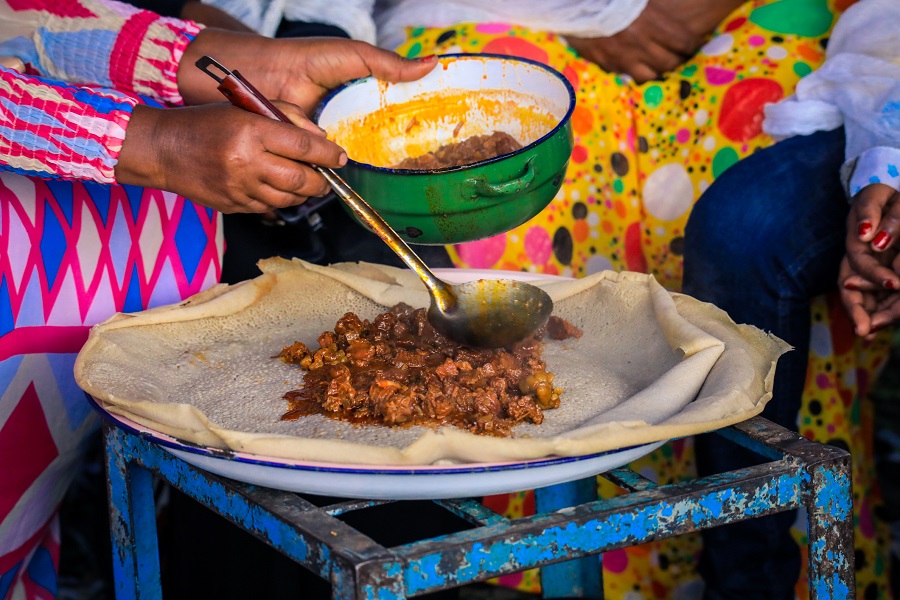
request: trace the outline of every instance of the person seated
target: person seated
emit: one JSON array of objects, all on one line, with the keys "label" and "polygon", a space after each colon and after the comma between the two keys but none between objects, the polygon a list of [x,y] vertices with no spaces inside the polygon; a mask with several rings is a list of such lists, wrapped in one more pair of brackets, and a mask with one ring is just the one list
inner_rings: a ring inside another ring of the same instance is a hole
[{"label": "person seated", "polygon": [[[900,264],[896,239],[900,231],[900,96],[900,4],[890,0],[862,0],[844,13],[832,33],[825,64],[800,82],[793,97],[766,108],[765,131],[784,140],[741,161],[720,176],[701,197],[690,216],[685,233],[684,292],[724,309],[736,322],[755,325],[787,341],[795,349],[778,359],[773,396],[761,415],[781,425],[808,435],[809,421],[797,421],[809,372],[809,355],[827,355],[822,322],[810,319],[810,302],[821,294],[838,291],[853,325],[842,344],[854,334],[875,343],[877,331],[900,319]],[[802,559],[789,531],[796,514],[792,512],[704,531],[701,570],[709,588],[706,598],[792,598]],[[696,438],[698,472],[703,475],[750,466],[754,455],[712,434]],[[874,469],[872,461],[861,463],[857,456],[854,475]],[[852,378],[863,373],[840,365],[832,365]],[[829,407],[810,405],[808,415],[821,415]],[[856,504],[872,502],[855,488]],[[835,396],[832,403],[850,404],[854,398]],[[859,596],[875,597],[873,588],[862,587]],[[868,429],[857,428],[854,433],[861,441]]]},{"label": "person seated", "polygon": [[[531,221],[505,234],[448,248],[456,267],[507,269],[579,277],[605,269],[651,272],[668,290],[681,291],[686,223],[698,198],[734,165],[775,143],[762,128],[764,106],[791,95],[800,81],[822,64],[834,21],[852,1],[823,2],[676,0],[446,0],[438,4],[426,0],[381,0],[375,5],[380,45],[412,58],[434,53],[485,52],[518,56],[552,65],[575,86],[577,104],[571,120],[575,145],[562,188],[549,207]],[[844,311],[831,310],[838,297],[819,296],[807,308],[818,324],[805,391],[803,433],[817,440],[846,444],[860,461],[871,451],[871,441],[858,433],[860,413],[850,399],[863,397],[889,350],[883,341],[852,340]],[[640,593],[645,597],[695,597],[703,585],[695,568],[701,548],[699,536],[684,536],[605,554],[603,564],[604,589],[608,598]],[[856,532],[860,586],[886,595],[887,579],[879,565],[888,559],[884,528],[874,513],[879,498],[873,487],[874,472],[858,471],[854,484],[859,496],[872,499],[855,505],[860,526]],[[663,484],[695,475],[693,439],[676,440],[630,466]],[[485,499],[492,508],[515,517],[533,509],[533,494],[523,493]],[[538,592],[541,587],[534,571],[503,580],[523,590]],[[619,493],[615,486],[599,481],[603,496]],[[805,578],[801,578],[797,593],[804,595]]]}]

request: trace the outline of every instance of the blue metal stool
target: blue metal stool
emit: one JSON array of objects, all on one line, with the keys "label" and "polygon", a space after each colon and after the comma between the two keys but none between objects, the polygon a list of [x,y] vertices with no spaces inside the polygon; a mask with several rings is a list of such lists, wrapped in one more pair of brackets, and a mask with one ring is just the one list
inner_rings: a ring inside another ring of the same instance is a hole
[{"label": "blue metal stool", "polygon": [[470,499],[434,501],[474,525],[473,529],[394,547],[384,547],[336,517],[386,502],[358,500],[318,507],[298,494],[253,486],[214,475],[190,465],[154,443],[106,423],[105,430],[116,598],[158,599],[162,597],[152,477],[157,476],[331,583],[334,600],[401,599],[541,566],[544,597],[603,597],[598,556],[602,552],[805,506],[809,520],[809,589],[813,600],[847,600],[855,597],[852,497],[849,453],[842,450],[810,441],[759,417],[717,432],[769,461],[757,466],[659,487],[626,467],[600,475],[630,492],[610,499],[597,499],[593,478],[536,491],[537,515],[510,521]]}]

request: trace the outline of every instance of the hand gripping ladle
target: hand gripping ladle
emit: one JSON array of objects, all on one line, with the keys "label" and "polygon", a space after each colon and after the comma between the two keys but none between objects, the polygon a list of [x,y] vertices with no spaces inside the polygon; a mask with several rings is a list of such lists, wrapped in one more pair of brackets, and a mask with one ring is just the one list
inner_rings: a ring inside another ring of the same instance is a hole
[{"label": "hand gripping ladle", "polygon": [[[542,288],[519,281],[506,279],[485,279],[452,285],[439,279],[371,206],[331,169],[315,165],[309,165],[323,176],[336,193],[362,221],[366,223],[424,282],[431,299],[427,314],[428,321],[434,328],[452,340],[470,346],[486,348],[503,347],[529,337],[547,322],[554,306],[550,297]],[[204,56],[194,64],[219,83],[218,88],[234,106],[290,124],[289,119],[236,71],[229,71],[209,56]]]}]

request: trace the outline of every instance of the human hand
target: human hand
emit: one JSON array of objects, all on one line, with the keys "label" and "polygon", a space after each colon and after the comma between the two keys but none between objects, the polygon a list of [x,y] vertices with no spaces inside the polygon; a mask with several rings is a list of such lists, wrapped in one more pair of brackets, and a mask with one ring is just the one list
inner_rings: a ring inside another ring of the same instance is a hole
[{"label": "human hand", "polygon": [[853,200],[847,221],[846,254],[842,262],[839,275],[839,289],[842,301],[858,335],[870,340],[881,329],[900,318],[900,248],[894,241],[900,228],[900,194],[888,186],[874,183],[862,189]]},{"label": "human hand", "polygon": [[337,38],[272,38],[208,28],[200,32],[186,50],[178,71],[178,87],[187,104],[199,104],[219,101],[221,97],[214,81],[195,67],[196,60],[206,54],[230,70],[237,70],[268,98],[283,100],[298,105],[309,114],[328,91],[350,80],[370,75],[389,82],[409,81],[421,78],[437,65],[436,58],[411,60],[363,42]]},{"label": "human hand", "polygon": [[277,105],[295,124],[287,124],[240,109],[225,103],[195,107],[160,109],[139,106],[134,109],[115,171],[117,182],[171,191],[205,206],[224,212],[264,212],[301,203],[311,196],[323,196],[329,189],[326,181],[305,162],[335,169],[346,163],[347,157],[341,148],[326,138],[324,132],[308,121],[299,107],[279,101]]},{"label": "human hand", "polygon": [[567,37],[567,43],[583,57],[607,71],[629,75],[638,83],[660,78],[665,73],[675,69],[696,53],[723,19],[741,4],[743,0],[649,0],[645,9],[629,27],[613,36],[597,38],[585,38]]},{"label": "human hand", "polygon": [[900,290],[900,271],[884,255],[897,247],[895,241],[900,231],[900,193],[889,186],[882,184],[871,184],[862,189],[852,201],[847,223],[846,247],[849,264],[857,278],[850,281],[858,287],[862,286],[871,289],[880,288],[892,290]]},{"label": "human hand", "polygon": [[[854,271],[847,256],[841,262],[839,273],[839,291],[841,299],[846,311],[852,322],[856,334],[868,340],[873,339],[878,331],[900,319],[900,291],[887,290],[870,283]],[[881,255],[887,259],[893,254],[893,260],[897,262],[896,251]]]}]

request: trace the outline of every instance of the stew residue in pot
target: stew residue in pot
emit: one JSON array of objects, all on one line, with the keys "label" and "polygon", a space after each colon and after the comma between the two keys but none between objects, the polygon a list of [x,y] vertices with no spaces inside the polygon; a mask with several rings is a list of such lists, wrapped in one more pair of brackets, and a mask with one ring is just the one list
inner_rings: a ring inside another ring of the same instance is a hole
[{"label": "stew residue in pot", "polygon": [[486,160],[521,149],[522,147],[511,135],[502,131],[495,131],[489,135],[478,135],[470,137],[462,141],[443,145],[433,152],[429,152],[421,156],[405,158],[393,168],[417,170],[430,170],[456,166],[463,166]]}]

